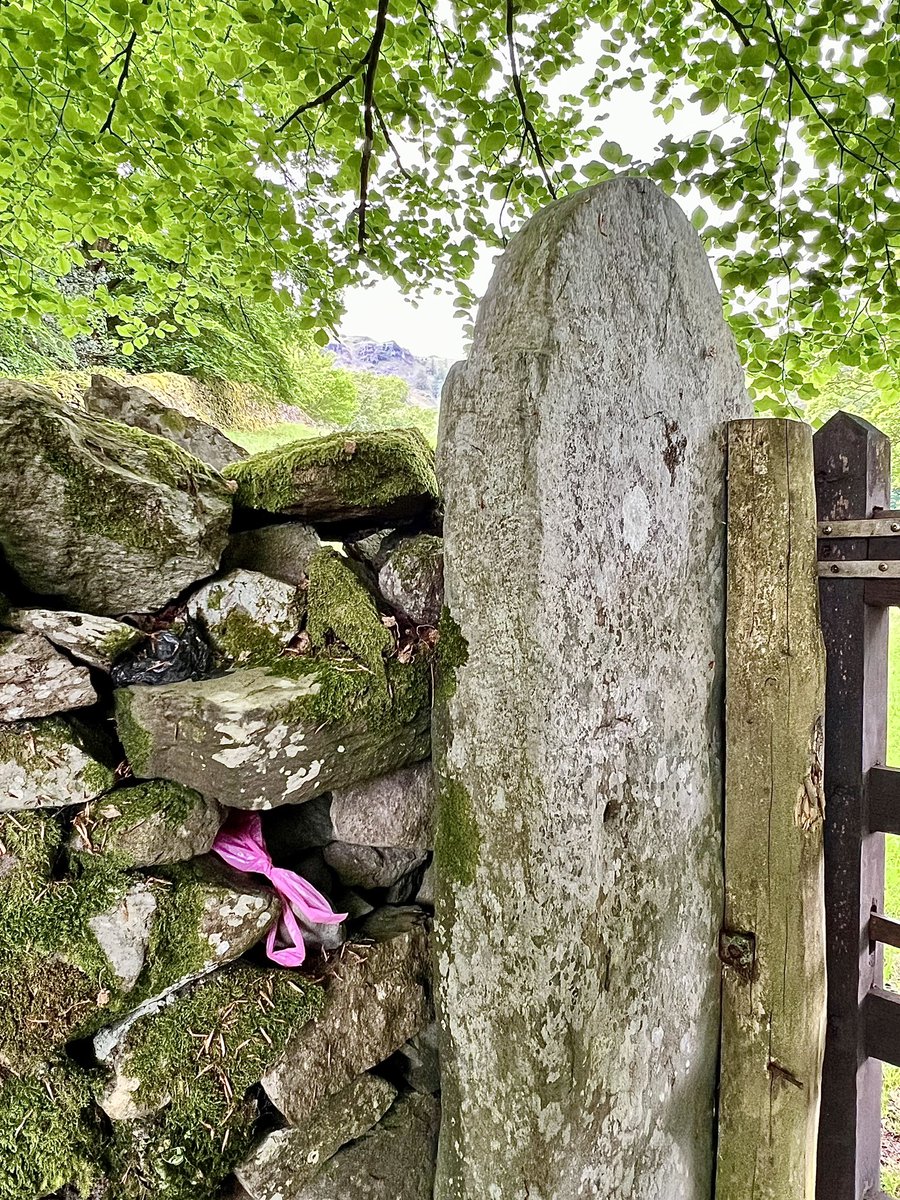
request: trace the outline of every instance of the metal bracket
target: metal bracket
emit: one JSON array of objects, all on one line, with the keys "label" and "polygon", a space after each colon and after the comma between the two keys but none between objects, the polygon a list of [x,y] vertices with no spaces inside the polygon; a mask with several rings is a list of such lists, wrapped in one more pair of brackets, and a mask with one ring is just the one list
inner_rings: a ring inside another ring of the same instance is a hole
[{"label": "metal bracket", "polygon": [[892,537],[900,536],[900,517],[896,516],[868,519],[820,522],[817,526],[818,537],[823,538]]},{"label": "metal bracket", "polygon": [[817,562],[817,573],[819,577],[832,578],[887,578],[900,579],[900,560],[888,562],[876,560],[850,560],[840,561],[826,560]]}]

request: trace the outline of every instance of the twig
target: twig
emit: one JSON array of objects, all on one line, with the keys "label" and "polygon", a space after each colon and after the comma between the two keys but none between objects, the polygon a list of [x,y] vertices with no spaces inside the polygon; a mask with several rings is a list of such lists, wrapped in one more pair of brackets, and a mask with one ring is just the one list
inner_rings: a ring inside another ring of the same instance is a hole
[{"label": "twig", "polygon": [[364,56],[343,76],[324,92],[297,107],[289,116],[285,118],[277,128],[277,132],[283,132],[285,128],[301,115],[315,107],[325,105],[339,92],[348,86],[359,73],[368,64],[372,51],[371,43]]},{"label": "twig", "polygon": [[751,40],[745,31],[749,26],[742,22],[721,3],[720,0],[711,0],[712,7],[718,13],[725,18],[735,31],[742,42],[748,48],[751,44]]},{"label": "twig", "polygon": [[398,151],[393,141],[380,109],[375,104],[374,109],[375,117],[386,143],[392,152],[398,168],[403,176],[408,180],[413,180],[412,174],[403,164]]},{"label": "twig", "polygon": [[514,0],[506,0],[506,30],[513,84],[519,107],[525,132],[533,148],[547,187],[553,200],[557,198],[557,192],[548,172],[536,130],[530,119],[520,77],[514,39],[514,23],[515,17]]},{"label": "twig", "polygon": [[129,73],[133,50],[137,36],[137,30],[133,29],[124,51],[124,60],[115,91],[107,116],[100,130],[99,137],[108,132],[112,132],[112,123],[115,113],[116,107]]},{"label": "twig", "polygon": [[367,59],[363,101],[364,137],[360,168],[360,196],[358,212],[358,247],[361,254],[365,248],[369,174],[374,143],[374,88],[379,56],[386,27],[386,20],[389,0],[379,0],[374,32],[367,54]]}]

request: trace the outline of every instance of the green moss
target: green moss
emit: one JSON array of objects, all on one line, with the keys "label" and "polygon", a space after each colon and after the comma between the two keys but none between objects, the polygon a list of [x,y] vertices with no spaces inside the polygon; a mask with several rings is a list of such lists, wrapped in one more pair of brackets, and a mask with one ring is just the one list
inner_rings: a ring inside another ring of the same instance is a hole
[{"label": "green moss", "polygon": [[133,712],[133,695],[128,689],[122,688],[114,691],[115,716],[119,737],[129,762],[135,775],[140,776],[145,773],[149,764],[153,746],[152,737],[137,721]]},{"label": "green moss", "polygon": [[224,970],[196,986],[167,1009],[138,1023],[129,1034],[128,1073],[142,1081],[136,1099],[170,1097],[167,1107],[150,1123],[122,1122],[116,1127],[113,1151],[118,1200],[212,1200],[220,1195],[221,1184],[252,1143],[255,1108],[244,1096],[282,1052],[291,1034],[320,1011],[323,999],[320,988],[293,973],[242,966]]},{"label": "green moss", "polygon": [[315,512],[317,501],[309,507],[313,480],[317,497],[325,493],[352,512],[401,512],[413,496],[437,500],[433,452],[422,434],[416,429],[397,429],[370,433],[338,433],[328,437],[292,443],[228,465],[222,473],[239,483],[235,503],[240,507],[274,513]]},{"label": "green moss", "polygon": [[214,881],[214,871],[201,861],[175,864],[157,870],[162,879],[156,891],[158,903],[145,968],[136,985],[136,995],[141,998],[155,995],[175,982],[200,972],[215,958],[209,943],[200,933],[205,904],[209,894],[210,883]]},{"label": "green moss", "polygon": [[112,769],[99,762],[91,762],[85,767],[82,776],[87,790],[96,796],[112,788],[115,782],[115,774]]},{"label": "green moss", "polygon": [[139,630],[124,626],[119,630],[112,631],[103,638],[98,648],[101,654],[110,661],[113,661],[123,654],[130,650],[143,640],[145,635]]},{"label": "green moss", "polygon": [[275,714],[283,721],[315,725],[346,725],[361,717],[371,724],[381,724],[387,730],[418,723],[428,726],[430,707],[431,662],[424,653],[407,665],[391,660],[385,664],[383,678],[379,680],[363,667],[344,660],[310,659],[295,656],[282,658],[269,669],[268,674],[297,679],[313,673],[319,686],[318,691],[289,702]]},{"label": "green moss", "polygon": [[175,490],[195,494],[200,487],[212,490],[225,500],[229,495],[219,474],[169,440],[112,420],[96,417],[88,419],[67,411],[49,391],[34,389],[45,403],[34,408],[34,428],[40,440],[38,453],[50,471],[65,481],[65,512],[72,524],[88,533],[102,535],[130,549],[157,551],[161,560],[183,544],[183,532],[156,504],[147,504],[148,489],[155,480]]},{"label": "green moss", "polygon": [[270,664],[281,655],[284,649],[285,639],[276,635],[264,625],[254,620],[246,610],[233,607],[222,620],[211,628],[211,634],[219,648],[235,663],[245,666],[264,666]]},{"label": "green moss", "polygon": [[449,702],[456,690],[456,671],[468,662],[468,644],[455,620],[446,605],[442,609],[438,624],[438,636],[436,662],[435,700],[443,706]]},{"label": "green moss", "polygon": [[219,586],[210,590],[209,594],[206,601],[206,608],[210,611],[217,611],[221,609],[221,605],[225,595],[225,591],[224,587]]},{"label": "green moss", "polygon": [[391,653],[394,647],[393,637],[383,622],[372,595],[357,576],[348,562],[331,549],[324,549],[312,557],[308,568],[307,615],[307,631],[314,646],[324,647],[330,634],[344,645],[379,678],[383,678],[385,656]]},{"label": "green moss", "polygon": [[435,857],[442,879],[460,885],[469,885],[473,883],[480,853],[481,837],[471,797],[463,785],[449,777],[439,775],[437,785],[437,822],[435,846]]},{"label": "green moss", "polygon": [[54,818],[31,812],[5,815],[0,821],[0,850],[7,862],[0,884],[0,994],[7,1000],[0,1008],[0,1059],[13,1069],[21,1070],[53,1048],[93,1027],[104,1017],[100,1010],[116,995],[116,985],[109,963],[86,923],[124,893],[127,881],[115,865],[100,860],[96,870],[57,880],[51,873],[61,845],[61,828]]},{"label": "green moss", "polygon": [[19,1078],[8,1078],[0,1089],[0,1200],[34,1200],[70,1185],[81,1195],[86,1195],[98,1177],[101,1137],[91,1109],[91,1080],[88,1074],[66,1060],[58,1060]]}]

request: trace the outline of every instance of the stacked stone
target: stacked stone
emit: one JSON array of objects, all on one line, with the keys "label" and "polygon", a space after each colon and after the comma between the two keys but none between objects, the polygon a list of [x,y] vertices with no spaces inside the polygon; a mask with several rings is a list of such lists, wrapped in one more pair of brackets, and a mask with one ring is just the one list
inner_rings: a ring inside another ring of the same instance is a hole
[{"label": "stacked stone", "polygon": [[[28,383],[0,382],[0,539],[3,598],[0,607],[0,1198],[173,1198],[421,1200],[431,1196],[439,1111],[428,949],[433,806],[430,773],[431,660],[443,584],[432,451],[414,430],[332,435],[249,457],[210,426],[169,409],[148,393],[96,378],[81,410]],[[259,810],[273,862],[307,877],[347,918],[343,925],[308,929],[308,963],[291,971],[268,963],[261,944],[280,918],[281,902],[264,880],[227,868],[211,849],[229,809]]]}]

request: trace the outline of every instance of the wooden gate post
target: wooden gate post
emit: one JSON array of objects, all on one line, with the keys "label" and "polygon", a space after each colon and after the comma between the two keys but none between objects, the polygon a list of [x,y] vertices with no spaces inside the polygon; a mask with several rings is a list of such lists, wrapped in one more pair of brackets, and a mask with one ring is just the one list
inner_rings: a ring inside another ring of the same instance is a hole
[{"label": "wooden gate post", "polygon": [[724,966],[716,1200],[815,1200],[817,1125],[826,1007],[823,859],[822,737],[825,699],[825,668],[818,607],[812,429],[796,421],[762,419],[731,422],[729,429],[728,508],[728,574],[726,638],[725,922],[719,947]]},{"label": "wooden gate post", "polygon": [[[870,832],[865,787],[868,770],[885,759],[888,628],[887,609],[866,604],[865,578],[821,579],[822,624],[827,654],[825,780],[826,813],[825,872],[827,927],[828,1019],[818,1157],[817,1200],[855,1200],[879,1194],[881,1063],[867,1056],[864,1001],[871,987],[881,984],[882,956],[879,944],[869,939],[870,912],[883,910],[884,835]],[[867,519],[890,506],[890,444],[887,437],[860,418],[840,412],[814,435],[818,521]],[[870,554],[867,538],[843,538],[820,544],[820,558],[862,560]]]}]

